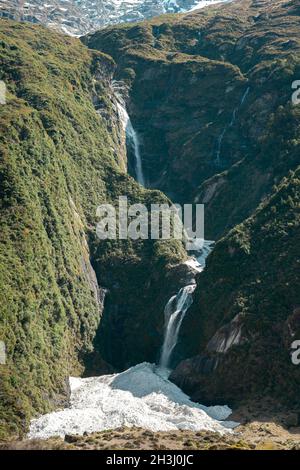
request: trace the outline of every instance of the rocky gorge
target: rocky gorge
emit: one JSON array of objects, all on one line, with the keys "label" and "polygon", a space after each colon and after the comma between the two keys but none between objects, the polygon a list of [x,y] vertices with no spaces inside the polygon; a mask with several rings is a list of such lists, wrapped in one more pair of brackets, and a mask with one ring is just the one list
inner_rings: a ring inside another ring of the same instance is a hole
[{"label": "rocky gorge", "polygon": [[[121,382],[128,392],[125,378],[143,363],[157,364],[162,351],[164,366],[172,367],[167,398],[176,396],[175,403],[194,408],[197,423],[197,412],[227,404],[235,408],[252,400],[274,400],[281,409],[293,412],[298,409],[299,370],[290,360],[291,342],[299,336],[299,108],[291,102],[292,84],[300,75],[300,10],[296,1],[238,0],[188,13],[161,16],[141,23],[115,25],[75,40],[40,27],[1,20],[1,78],[8,86],[7,106],[1,107],[1,209],[2,231],[1,281],[3,289],[0,335],[7,347],[7,364],[0,366],[0,438],[23,436],[32,417],[59,409],[69,410],[70,401],[69,376],[83,376],[83,384]],[[95,234],[97,205],[106,201],[116,206],[119,196],[126,194],[130,201],[150,205],[154,202],[205,203],[206,239],[216,241],[211,253],[204,251],[197,253],[201,269],[196,269],[179,240],[108,240],[99,242]],[[226,419],[228,414],[206,413],[214,419]],[[156,412],[157,403],[147,398],[147,406]],[[167,329],[166,319],[175,321],[174,327]],[[164,344],[172,352],[172,361],[164,349]]]}]

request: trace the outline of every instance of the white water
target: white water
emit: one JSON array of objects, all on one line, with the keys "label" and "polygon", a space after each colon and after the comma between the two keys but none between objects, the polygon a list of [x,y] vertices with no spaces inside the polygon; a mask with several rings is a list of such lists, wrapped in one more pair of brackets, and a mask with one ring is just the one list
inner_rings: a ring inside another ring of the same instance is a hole
[{"label": "white water", "polygon": [[144,186],[145,186],[145,180],[143,171],[141,154],[140,149],[140,143],[139,138],[137,133],[133,127],[131,120],[127,112],[126,107],[124,100],[118,90],[120,85],[116,82],[113,83],[116,98],[119,116],[120,119],[129,141],[132,146],[134,152],[135,160],[135,170],[136,178],[137,182]]},{"label": "white water", "polygon": [[134,128],[133,127],[130,119],[129,117],[127,128],[126,127],[126,132],[130,142],[132,142],[135,158],[135,170],[137,182],[141,184],[143,186],[145,186],[145,180],[143,172],[141,155],[140,150],[140,144],[138,135]]},{"label": "white water", "polygon": [[[165,308],[165,330],[162,351],[159,363],[161,368],[165,369],[169,369],[171,362],[173,352],[177,343],[181,325],[186,313],[193,302],[193,294],[196,288],[195,279],[192,284],[189,284],[181,289],[180,290],[177,295],[172,296],[169,300]],[[201,272],[204,268],[207,257],[211,251],[214,242],[199,240],[199,243],[202,247],[200,252],[197,258],[191,258],[185,262],[186,264],[191,267],[197,272]]]},{"label": "white water", "polygon": [[177,342],[180,328],[184,317],[189,307],[192,305],[193,299],[192,295],[196,287],[196,283],[182,288],[180,291],[169,300],[165,308],[165,333],[164,340],[160,362],[160,367],[167,369],[169,368],[172,354]]},{"label": "white water", "polygon": [[[71,398],[69,407],[64,409],[49,413],[31,421],[28,437],[44,439],[54,436],[59,436],[63,437],[67,434],[81,435],[124,426],[129,427],[135,426],[154,431],[187,430],[204,430],[218,432],[222,434],[230,431],[238,424],[226,420],[231,413],[229,406],[219,406],[207,407],[193,402],[174,384],[167,380],[166,375],[172,354],[177,343],[180,328],[185,315],[193,300],[193,293],[196,287],[194,282],[182,288],[177,295],[172,297],[167,304],[165,311],[166,317],[166,329],[160,364],[160,368],[153,364],[143,363],[133,367],[119,374],[88,378],[70,378]],[[118,108],[120,119],[126,131],[132,139],[137,162],[136,167],[137,180],[144,185],[144,178],[142,168],[138,137],[133,128],[124,104],[120,98],[118,102]],[[197,259],[191,257],[186,263],[197,272],[202,272],[213,242],[201,241],[202,250]]]},{"label": "white water", "polygon": [[108,429],[115,429],[122,426],[130,427],[134,426],[155,431],[167,431],[180,429],[193,430],[207,430],[222,433],[229,432],[236,424],[231,422],[221,422],[231,414],[231,410],[226,406],[220,406],[206,407],[191,401],[177,386],[165,379],[155,365],[147,363],[142,363],[119,374],[82,379],[78,378],[70,378],[71,394],[71,404],[69,408],[47,414],[31,421],[29,438],[39,438],[44,439],[54,436],[59,436],[63,437],[67,434],[76,434],[81,435],[85,432],[90,433]]},{"label": "white water", "polygon": [[[192,302],[192,296],[197,284],[190,284],[182,289],[168,303],[166,310],[168,318],[166,334],[160,367],[153,364],[143,363],[133,367],[122,373],[84,379],[70,377],[71,398],[69,407],[55,412],[49,413],[31,421],[28,437],[32,439],[36,438],[45,439],[55,436],[63,437],[67,434],[74,434],[78,435],[123,427],[139,427],[153,431],[190,430],[196,431],[203,430],[218,432],[222,434],[230,432],[238,424],[230,421],[225,421],[231,413],[231,409],[227,406],[219,406],[207,407],[193,402],[174,384],[167,379],[170,370],[165,368],[168,364],[178,338],[181,324],[185,314]],[[198,240],[202,250],[198,257],[187,260],[186,264],[194,269],[195,273],[202,271],[213,242]]]},{"label": "white water", "polygon": [[236,121],[238,111],[243,105],[250,91],[250,87],[248,87],[244,93],[241,99],[240,103],[233,111],[230,123],[229,124],[225,126],[220,135],[218,138],[217,148],[215,161],[217,165],[220,165],[221,161],[221,151],[222,145],[225,135],[229,128],[233,127]]}]

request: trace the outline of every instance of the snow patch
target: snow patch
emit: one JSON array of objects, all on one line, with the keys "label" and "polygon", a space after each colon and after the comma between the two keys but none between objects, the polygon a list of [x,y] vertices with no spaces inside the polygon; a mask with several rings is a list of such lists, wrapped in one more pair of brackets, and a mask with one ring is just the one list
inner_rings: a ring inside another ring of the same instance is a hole
[{"label": "snow patch", "polygon": [[28,437],[44,439],[54,436],[59,436],[63,437],[67,434],[76,434],[81,435],[85,432],[89,433],[126,426],[131,427],[135,426],[155,431],[166,431],[182,429],[187,430],[204,430],[218,432],[222,434],[228,432],[237,424],[225,420],[231,413],[229,406],[218,406],[206,407],[193,402],[175,385],[166,379],[163,371],[153,364],[143,363],[118,374],[83,379],[79,378],[70,378],[71,396],[70,407],[65,409],[44,415],[31,421],[30,429]]},{"label": "snow patch", "polygon": [[203,8],[207,6],[211,6],[220,3],[230,3],[234,0],[204,0],[200,1],[189,10],[189,11],[193,11],[198,9]]}]

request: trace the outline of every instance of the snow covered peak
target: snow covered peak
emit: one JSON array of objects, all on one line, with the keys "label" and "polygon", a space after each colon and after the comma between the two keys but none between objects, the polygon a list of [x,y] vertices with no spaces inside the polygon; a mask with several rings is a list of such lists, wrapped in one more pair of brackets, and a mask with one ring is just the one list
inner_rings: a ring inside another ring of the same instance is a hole
[{"label": "snow covered peak", "polygon": [[28,21],[43,24],[51,28],[56,29],[68,34],[77,36],[86,34],[101,28],[107,25],[125,22],[139,21],[166,13],[174,13],[190,11],[212,4],[229,1],[231,0],[127,0],[48,0],[46,3],[39,0],[0,0],[0,17],[9,18],[21,21]]}]

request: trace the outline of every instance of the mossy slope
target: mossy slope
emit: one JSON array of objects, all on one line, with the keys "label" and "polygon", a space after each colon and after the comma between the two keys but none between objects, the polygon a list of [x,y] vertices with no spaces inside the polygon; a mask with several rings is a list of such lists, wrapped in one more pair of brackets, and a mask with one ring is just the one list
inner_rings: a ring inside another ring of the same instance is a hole
[{"label": "mossy slope", "polygon": [[206,203],[206,238],[216,239],[250,215],[261,201],[290,169],[295,169],[298,163],[299,127],[299,113],[291,106],[292,82],[300,77],[300,53],[299,8],[292,2],[283,0],[258,2],[254,0],[244,0],[211,7],[184,15],[166,15],[144,23],[108,28],[82,39],[91,47],[108,53],[117,61],[117,75],[130,85],[130,109],[134,124],[141,136],[143,157],[150,184],[161,189],[174,199],[185,203],[194,201]]},{"label": "mossy slope", "polygon": [[216,246],[208,261],[207,268],[199,277],[194,303],[184,321],[181,338],[181,347],[186,357],[197,356],[181,363],[173,373],[172,379],[196,398],[209,402],[225,401],[233,404],[242,400],[272,397],[290,406],[299,406],[300,368],[291,361],[292,342],[300,337],[300,295],[299,291],[300,235],[299,227],[300,201],[300,168],[290,173],[273,191],[272,196],[265,201],[249,219],[237,226],[223,239]]},{"label": "mossy slope", "polygon": [[[120,147],[117,120],[110,83],[115,66],[113,60],[104,54],[88,51],[79,40],[66,37],[39,27],[1,21],[1,78],[7,85],[7,105],[1,105],[1,236],[1,298],[0,339],[5,342],[7,350],[7,365],[0,365],[0,437],[26,430],[30,416],[38,412],[44,412],[67,401],[68,395],[67,376],[84,372],[86,355],[93,351],[93,341],[102,315],[103,287],[109,287],[99,277],[99,289],[91,263],[90,245],[94,253],[99,249],[102,255],[91,261],[99,274],[109,269],[112,256],[118,269],[131,274],[131,284],[141,265],[149,264],[149,276],[153,265],[159,262],[161,281],[166,273],[166,267],[179,261],[185,255],[181,245],[156,243],[149,247],[147,242],[128,245],[98,245],[95,237],[96,207],[103,202],[117,203],[118,195],[128,195],[132,201],[150,200],[151,195],[124,173],[124,148]],[[139,315],[146,315],[149,298],[146,294],[146,305]],[[131,300],[129,295],[125,301],[130,316]],[[166,200],[157,192],[156,197],[160,200]],[[155,305],[162,313],[163,305]],[[109,282],[115,283],[113,274]],[[98,363],[98,373],[102,363]]]}]

